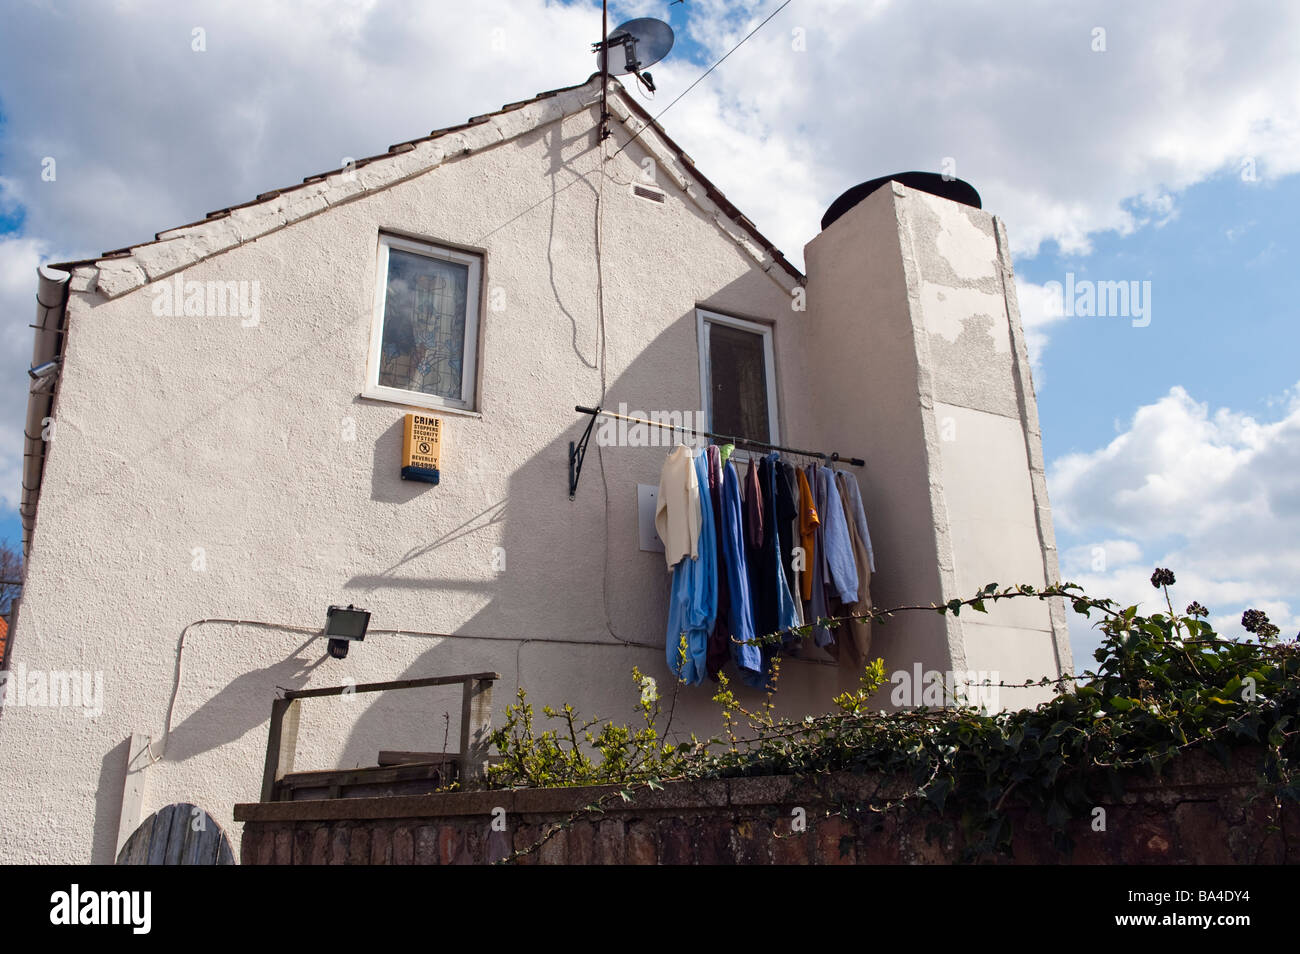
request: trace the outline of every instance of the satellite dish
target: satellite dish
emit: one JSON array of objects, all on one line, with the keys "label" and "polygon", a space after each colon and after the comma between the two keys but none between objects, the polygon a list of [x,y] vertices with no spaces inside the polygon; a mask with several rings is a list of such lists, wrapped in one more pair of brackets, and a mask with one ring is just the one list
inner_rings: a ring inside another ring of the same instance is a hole
[{"label": "satellite dish", "polygon": [[605,66],[605,47],[613,51],[608,66],[608,72],[612,75],[635,74],[653,93],[654,85],[649,73],[643,72],[646,68],[662,60],[670,51],[674,43],[673,29],[666,22],[653,18],[638,18],[623,23],[610,33],[604,43],[593,43],[593,48],[598,54],[598,66],[603,70]]}]

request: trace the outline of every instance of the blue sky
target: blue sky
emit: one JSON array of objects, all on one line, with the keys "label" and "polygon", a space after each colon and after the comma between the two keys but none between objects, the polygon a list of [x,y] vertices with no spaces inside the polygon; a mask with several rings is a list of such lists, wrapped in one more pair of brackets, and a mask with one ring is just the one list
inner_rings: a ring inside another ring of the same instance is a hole
[{"label": "blue sky", "polygon": [[[1212,414],[1228,409],[1265,427],[1282,424],[1294,413],[1294,389],[1300,376],[1295,359],[1295,302],[1300,299],[1300,270],[1296,269],[1294,210],[1300,206],[1300,176],[1245,182],[1236,168],[1181,191],[1169,220],[1124,234],[1096,234],[1089,254],[1063,254],[1054,241],[1015,262],[1019,280],[1030,283],[1064,282],[1068,272],[1080,279],[1151,281],[1150,324],[1139,328],[1126,318],[1079,318],[1051,325],[1050,341],[1038,350],[1038,399],[1051,496],[1058,501],[1056,527],[1064,577],[1082,580],[1092,591],[1135,601],[1154,595],[1144,581],[1154,565],[1170,565],[1183,581],[1175,591],[1177,609],[1196,598],[1210,606],[1215,624],[1225,631],[1239,631],[1238,616],[1247,603],[1262,605],[1294,636],[1297,591],[1287,527],[1296,514],[1295,480],[1285,473],[1262,473],[1286,506],[1269,508],[1278,521],[1261,532],[1246,520],[1200,532],[1178,516],[1180,508],[1192,514],[1214,494],[1192,495],[1168,515],[1145,523],[1107,506],[1081,506],[1078,526],[1062,518],[1073,489],[1061,487],[1059,462],[1068,455],[1088,456],[1131,429],[1136,409],[1156,407],[1178,388]],[[1169,461],[1193,482],[1199,479],[1200,449],[1240,447],[1228,431],[1184,432],[1185,416],[1175,413],[1176,420],[1158,432],[1186,444],[1185,461]],[[1278,559],[1282,570],[1257,587],[1229,548],[1216,553],[1214,545],[1236,525],[1257,560]],[[1096,476],[1108,496],[1164,474],[1148,462],[1147,469],[1128,470],[1129,480],[1109,480],[1104,466]],[[1076,664],[1086,660],[1094,641],[1087,629],[1072,621]],[[1092,565],[1100,547],[1107,569],[1097,572]],[[1185,559],[1199,546],[1198,559]]]},{"label": "blue sky", "polygon": [[1277,345],[1296,339],[1296,303],[1300,298],[1300,269],[1296,268],[1295,214],[1300,205],[1300,177],[1291,176],[1269,184],[1243,182],[1238,175],[1224,173],[1181,193],[1176,215],[1168,224],[1144,228],[1124,237],[1104,232],[1095,238],[1091,255],[1062,255],[1055,243],[1046,243],[1038,255],[1015,261],[1018,278],[1031,282],[1063,281],[1067,271],[1081,279],[1148,280],[1152,283],[1152,321],[1141,329],[1122,319],[1078,319],[1053,331],[1051,342],[1040,358],[1044,366],[1038,397],[1044,424],[1044,450],[1049,459],[1102,444],[1115,435],[1115,421],[1126,423],[1136,405],[1152,403],[1176,385],[1190,386],[1199,400],[1273,417],[1269,402],[1300,381],[1300,365],[1292,348]]},{"label": "blue sky", "polygon": [[[1287,633],[1300,626],[1300,373],[1297,369],[1295,212],[1300,201],[1300,7],[1246,0],[1229,8],[1204,0],[1159,5],[983,0],[961,4],[797,0],[663,117],[664,126],[715,183],[796,263],[830,200],[855,183],[889,172],[954,165],[1008,225],[1031,350],[1063,575],[1124,601],[1151,600],[1150,569],[1167,564],[1179,575],[1178,603],[1200,600],[1228,632],[1246,605],[1263,607]],[[221,207],[539,91],[580,82],[595,68],[588,46],[600,33],[598,4],[496,0],[455,8],[404,0],[341,0],[322,13],[311,1],[48,5],[21,1],[9,7],[0,46],[0,505],[0,537],[18,542],[17,498],[36,265],[122,247]],[[645,105],[655,115],[779,3],[636,1],[615,5],[610,26],[634,15],[669,17],[678,46],[653,72],[661,91]],[[1069,275],[1084,281],[1151,282],[1151,322],[1055,315],[1045,288]],[[1093,637],[1074,625],[1075,661],[1085,661]],[[57,182],[40,179],[45,157],[57,159]]]}]

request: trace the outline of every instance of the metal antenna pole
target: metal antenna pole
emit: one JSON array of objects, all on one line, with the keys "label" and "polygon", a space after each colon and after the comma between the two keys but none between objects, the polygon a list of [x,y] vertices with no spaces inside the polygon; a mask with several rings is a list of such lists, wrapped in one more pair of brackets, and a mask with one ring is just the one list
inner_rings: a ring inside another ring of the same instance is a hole
[{"label": "metal antenna pole", "polygon": [[601,52],[602,66],[602,94],[601,107],[600,138],[602,142],[611,135],[608,126],[607,96],[608,78],[608,50],[607,0],[602,0],[602,48]]}]

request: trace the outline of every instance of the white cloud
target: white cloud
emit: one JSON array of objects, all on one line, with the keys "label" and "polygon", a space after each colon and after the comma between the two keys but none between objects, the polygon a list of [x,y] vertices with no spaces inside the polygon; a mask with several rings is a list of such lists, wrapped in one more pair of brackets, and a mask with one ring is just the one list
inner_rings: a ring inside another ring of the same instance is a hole
[{"label": "white cloud", "polygon": [[[580,82],[596,69],[589,43],[599,35],[599,13],[581,7],[524,0],[462,5],[431,4],[409,0],[364,0],[173,4],[157,0],[138,0],[128,5],[93,4],[79,9],[75,17],[29,4],[8,12],[0,52],[0,89],[14,91],[3,102],[5,154],[0,173],[14,180],[28,206],[28,231],[92,253],[150,239],[153,234],[341,164],[343,158],[383,153],[387,147],[548,89]],[[57,180],[41,181],[41,159],[49,155],[57,161]],[[193,29],[205,30],[205,52],[192,50]]]},{"label": "white cloud", "polygon": [[[1238,176],[1249,159],[1256,187],[1300,167],[1300,7],[1281,11],[1260,2],[1229,10],[1203,0],[1170,8],[1116,2],[1040,9],[1037,15],[1010,15],[1002,1],[933,7],[895,2],[849,5],[833,0],[801,0],[780,13],[664,118],[667,127],[718,185],[797,264],[830,201],[850,186],[878,175],[911,169],[938,170],[947,156],[980,192],[985,207],[1005,219],[1016,256],[1033,256],[1044,241],[1055,240],[1066,254],[1087,254],[1096,233],[1162,226],[1178,216],[1178,192],[1217,173]],[[718,58],[777,6],[767,2],[759,13],[721,0],[694,0],[690,36]],[[1065,319],[1041,285],[1019,282],[1020,302],[1035,384],[1046,386],[1044,356],[1055,324]],[[699,73],[696,69],[671,60],[659,99],[670,99]],[[1107,52],[1092,52],[1092,28],[1106,24]],[[796,51],[796,29],[805,49]]]},{"label": "white cloud", "polygon": [[[1156,402],[1139,408],[1128,428],[1098,451],[1065,455],[1049,468],[1050,491],[1057,528],[1070,538],[1100,541],[1072,546],[1062,551],[1062,573],[1093,593],[1154,611],[1164,606],[1163,596],[1151,587],[1150,575],[1156,565],[1171,568],[1177,576],[1174,608],[1180,612],[1194,599],[1211,609],[1212,619],[1238,635],[1240,612],[1248,607],[1264,609],[1289,638],[1300,623],[1300,406],[1295,394],[1279,420],[1261,422],[1251,416],[1224,408],[1212,411],[1178,386]],[[1076,652],[1083,662],[1095,641],[1083,624],[1071,623]]]},{"label": "white cloud", "polygon": [[[708,79],[721,105],[714,136],[685,145],[741,208],[752,207],[770,185],[744,150],[734,149],[727,135],[737,116],[756,115],[776,137],[805,149],[812,166],[800,194],[814,196],[822,209],[840,192],[859,181],[907,169],[938,170],[944,157],[956,159],[956,173],[980,190],[985,206],[1006,219],[1015,253],[1032,255],[1043,241],[1054,239],[1069,253],[1088,252],[1093,234],[1110,229],[1125,234],[1177,214],[1177,192],[1216,173],[1238,173],[1249,158],[1259,182],[1300,170],[1300,7],[1250,2],[1229,7],[1203,0],[1172,6],[1107,2],[1010,10],[1003,1],[926,5],[897,2],[850,5],[834,0],[804,0],[787,8]],[[719,0],[693,0],[692,35],[720,56],[757,22],[758,15]],[[817,228],[816,218],[789,212],[755,220],[793,259]],[[1092,28],[1106,24],[1107,52],[1092,52]],[[793,29],[804,30],[805,52],[794,50]]]},{"label": "white cloud", "polygon": [[[946,156],[982,193],[986,207],[1006,218],[1016,253],[1031,253],[1047,238],[1084,252],[1098,230],[1126,231],[1176,215],[1177,191],[1250,159],[1260,182],[1300,169],[1300,7],[1248,1],[1229,8],[1204,0],[1164,8],[1113,1],[1013,16],[996,0],[932,7],[896,2],[851,5],[835,0],[802,0],[783,11],[666,115],[663,123],[713,180],[796,262],[832,198],[859,181],[892,171],[938,168]],[[544,89],[582,81],[596,66],[588,46],[599,30],[599,11],[589,6],[510,0],[455,6],[391,0],[174,5],[158,0],[138,0],[126,6],[91,5],[72,17],[33,4],[11,11],[0,47],[0,88],[8,90],[2,174],[15,180],[30,205],[30,231],[91,252],[126,244],[327,167]],[[777,5],[771,0],[756,11],[719,0],[692,0],[677,51],[653,69],[661,91],[647,106],[657,115],[702,71],[685,53],[700,46],[710,61],[725,52]],[[611,16],[666,14],[668,4],[633,0]],[[58,159],[58,183],[39,182],[40,159]],[[1091,52],[1094,24],[1107,23],[1107,52]],[[206,29],[207,52],[191,50],[191,29]]]},{"label": "white cloud", "polygon": [[1115,567],[1133,564],[1141,560],[1142,553],[1141,546],[1134,541],[1122,539],[1107,539],[1069,548],[1062,552],[1060,558],[1060,567],[1063,577],[1072,580],[1090,573],[1104,573],[1108,567]]},{"label": "white cloud", "polygon": [[[1288,467],[1300,453],[1300,407],[1293,402],[1286,417],[1277,422],[1261,424],[1252,417],[1222,408],[1211,414],[1206,405],[1196,403],[1182,387],[1176,387],[1156,403],[1139,408],[1129,428],[1100,450],[1066,455],[1055,462],[1052,472],[1055,519],[1071,531],[1099,522],[1122,533],[1140,538],[1165,534],[1174,529],[1183,534],[1203,534],[1257,516],[1300,524],[1300,510],[1274,512],[1274,496],[1284,488],[1289,495],[1300,494],[1300,475]],[[1275,465],[1261,472],[1261,465]]]}]

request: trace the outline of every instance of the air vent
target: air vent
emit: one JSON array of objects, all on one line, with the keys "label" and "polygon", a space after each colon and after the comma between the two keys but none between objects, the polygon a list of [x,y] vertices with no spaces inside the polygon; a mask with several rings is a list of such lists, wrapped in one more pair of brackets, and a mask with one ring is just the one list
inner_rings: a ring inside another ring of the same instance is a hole
[{"label": "air vent", "polygon": [[662,204],[666,202],[666,194],[658,190],[640,185],[634,184],[632,188],[633,194],[640,198]]}]

